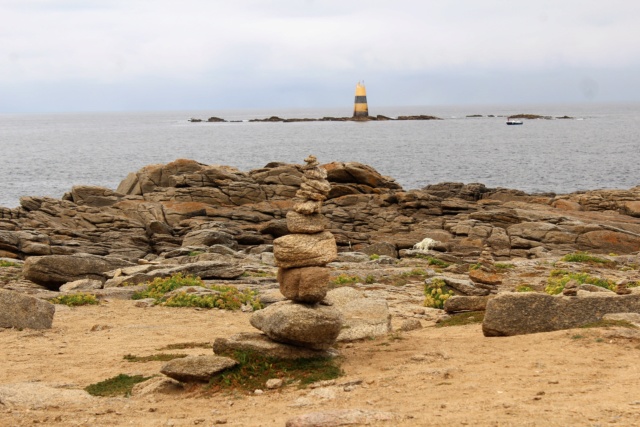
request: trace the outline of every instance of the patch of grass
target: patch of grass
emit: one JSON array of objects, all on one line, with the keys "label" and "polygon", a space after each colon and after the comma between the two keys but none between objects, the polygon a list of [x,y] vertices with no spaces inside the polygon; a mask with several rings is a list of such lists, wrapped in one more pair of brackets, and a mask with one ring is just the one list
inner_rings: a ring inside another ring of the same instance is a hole
[{"label": "patch of grass", "polygon": [[125,374],[121,374],[117,376],[88,386],[84,390],[94,396],[108,397],[121,396],[127,397],[131,395],[132,388],[138,383],[145,381],[152,377],[145,377],[141,375],[130,376]]},{"label": "patch of grass", "polygon": [[469,266],[469,270],[474,270],[478,269],[482,267],[482,264],[480,263],[474,263],[476,264],[472,264]]},{"label": "patch of grass", "polygon": [[62,295],[52,299],[49,301],[55,304],[61,304],[66,305],[71,307],[75,306],[90,305],[96,305],[100,303],[95,296],[91,294],[85,293],[76,293],[74,294]]},{"label": "patch of grass", "polygon": [[[218,285],[206,286],[200,277],[188,276],[184,277],[180,273],[167,278],[157,278],[148,284],[147,289],[143,291],[135,293],[132,299],[154,298],[157,304],[172,307],[187,307],[216,308],[232,310],[240,309],[243,305],[248,304],[255,310],[262,308],[256,293],[248,289],[241,291],[234,287]],[[166,294],[182,287],[194,286],[216,291],[207,295],[196,295],[183,292],[167,297]]]},{"label": "patch of grass", "polygon": [[425,295],[424,306],[435,308],[443,308],[445,301],[449,298],[454,295],[453,291],[449,290],[446,286],[446,282],[442,279],[433,279],[429,284],[425,284],[424,293]]},{"label": "patch of grass", "polygon": [[174,359],[187,357],[187,354],[175,354],[160,353],[147,356],[137,356],[130,354],[123,356],[123,359],[130,362],[139,362],[162,361],[169,361]]},{"label": "patch of grass", "polygon": [[494,267],[497,269],[503,269],[501,270],[511,269],[515,268],[515,265],[510,263],[494,263]]},{"label": "patch of grass", "polygon": [[517,292],[534,292],[535,290],[529,286],[527,285],[520,285],[515,288],[516,293]]},{"label": "patch of grass", "polygon": [[476,311],[474,312],[468,312],[460,313],[452,315],[448,318],[440,322],[435,325],[437,327],[446,327],[467,325],[471,324],[482,323],[484,319],[485,312],[481,311]]},{"label": "patch of grass", "polygon": [[587,273],[576,273],[563,270],[551,270],[550,276],[547,280],[547,284],[545,288],[545,292],[551,295],[560,294],[564,289],[566,285],[569,281],[574,280],[580,284],[590,284],[614,291],[615,291],[617,286],[615,282],[611,280],[592,276]]},{"label": "patch of grass", "polygon": [[266,271],[246,271],[240,276],[243,277],[274,277],[275,275],[274,273]]},{"label": "patch of grass", "polygon": [[374,275],[370,274],[365,277],[365,283],[368,284],[372,284],[376,282],[376,277]]},{"label": "patch of grass", "polygon": [[376,254],[371,254],[369,257],[370,260],[378,260],[380,257],[380,255]]},{"label": "patch of grass", "polygon": [[638,329],[638,327],[632,323],[624,320],[610,320],[602,319],[595,322],[590,322],[579,327],[582,328],[591,328],[612,327],[621,327],[633,329]]},{"label": "patch of grass", "polygon": [[193,348],[201,348],[212,349],[212,342],[186,342],[184,343],[169,344],[157,350],[159,351],[170,350],[190,349]]},{"label": "patch of grass", "polygon": [[401,273],[401,277],[424,277],[428,276],[428,273],[424,269],[416,268],[410,271]]},{"label": "patch of grass", "polygon": [[592,255],[586,252],[577,252],[565,255],[561,260],[567,262],[578,262],[587,263],[608,264],[615,264],[613,261],[603,258]]},{"label": "patch of grass", "polygon": [[571,339],[575,339],[574,340],[585,338],[585,336],[584,335],[576,334],[572,336],[571,335]]},{"label": "patch of grass", "polygon": [[301,387],[318,381],[334,379],[344,375],[337,359],[318,358],[291,360],[269,358],[255,352],[235,351],[231,357],[240,362],[237,366],[223,372],[210,380],[209,387],[214,392],[223,389],[238,389],[251,392],[259,388],[263,388],[266,381],[273,378],[282,378],[287,385],[298,381]]},{"label": "patch of grass", "polygon": [[334,285],[345,285],[354,284],[358,282],[363,282],[362,278],[356,275],[347,275],[349,274],[342,273],[333,279],[331,282]]},{"label": "patch of grass", "polygon": [[201,251],[192,251],[188,253],[188,256],[191,257],[197,256],[202,254],[205,252]]},{"label": "patch of grass", "polygon": [[20,265],[21,264],[14,263],[9,261],[1,260],[0,261],[0,267],[19,267]]}]

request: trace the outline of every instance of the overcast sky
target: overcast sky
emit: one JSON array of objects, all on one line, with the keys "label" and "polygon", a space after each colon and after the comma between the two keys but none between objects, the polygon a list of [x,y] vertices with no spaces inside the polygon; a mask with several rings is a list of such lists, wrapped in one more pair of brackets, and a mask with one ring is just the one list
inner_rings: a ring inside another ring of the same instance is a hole
[{"label": "overcast sky", "polygon": [[0,0],[0,112],[127,111],[203,109],[334,107],[352,104],[356,82],[364,79],[370,104],[385,106],[616,102],[640,102],[640,0],[604,0],[430,0],[280,0],[208,0]]}]

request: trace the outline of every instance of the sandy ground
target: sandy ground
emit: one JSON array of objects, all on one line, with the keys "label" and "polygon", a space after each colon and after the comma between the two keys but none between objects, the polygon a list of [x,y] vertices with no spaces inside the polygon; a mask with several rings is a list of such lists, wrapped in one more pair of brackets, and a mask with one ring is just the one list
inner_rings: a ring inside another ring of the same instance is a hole
[{"label": "sandy ground", "polygon": [[[194,425],[265,426],[282,426],[294,415],[339,408],[355,408],[395,412],[402,415],[403,420],[379,425],[434,426],[606,426],[640,426],[640,379],[638,342],[607,337],[611,329],[580,329],[505,338],[484,338],[479,324],[436,329],[433,323],[423,322],[423,329],[337,346],[343,357],[344,376],[337,381],[337,385],[314,389],[291,386],[259,395],[221,392],[207,398],[195,397],[193,390],[171,395],[158,394],[125,398],[93,398],[87,402],[52,402],[22,407],[0,404],[0,426],[48,425],[59,426],[190,426]],[[0,385],[32,381],[78,389],[121,373],[150,375],[158,374],[162,362],[133,363],[122,359],[127,353],[142,356],[156,353],[167,344],[190,342],[213,342],[214,338],[252,330],[247,313],[162,307],[136,308],[134,302],[114,300],[100,305],[58,310],[53,328],[45,331],[0,329]],[[177,351],[192,354],[210,354],[211,350],[197,348]],[[344,383],[362,379],[361,385],[345,388]]]}]

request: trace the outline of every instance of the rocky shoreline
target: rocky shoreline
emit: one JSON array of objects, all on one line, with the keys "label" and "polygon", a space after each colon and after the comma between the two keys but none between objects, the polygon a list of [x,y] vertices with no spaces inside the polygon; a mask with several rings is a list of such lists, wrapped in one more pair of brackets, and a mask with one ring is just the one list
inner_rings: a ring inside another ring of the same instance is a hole
[{"label": "rocky shoreline", "polygon": [[[244,172],[229,166],[209,165],[182,159],[167,164],[151,165],[127,176],[116,189],[77,185],[60,199],[32,196],[22,197],[18,209],[0,208],[0,257],[22,259],[35,256],[83,253],[117,258],[135,263],[140,259],[152,260],[164,254],[188,253],[194,247],[221,244],[231,249],[257,253],[268,250],[274,239],[287,234],[286,216],[293,206],[292,199],[300,187],[303,174],[301,164],[270,163],[263,168]],[[392,178],[383,176],[369,166],[354,162],[324,164],[331,187],[321,212],[328,220],[327,230],[335,236],[339,252],[358,251],[396,256],[426,238],[434,240],[433,250],[441,256],[452,259],[474,260],[486,247],[498,261],[513,258],[540,258],[551,255],[562,255],[576,250],[622,254],[638,251],[640,244],[640,186],[625,190],[595,190],[562,195],[532,194],[501,188],[488,188],[481,184],[442,183],[414,190],[404,190]]]}]

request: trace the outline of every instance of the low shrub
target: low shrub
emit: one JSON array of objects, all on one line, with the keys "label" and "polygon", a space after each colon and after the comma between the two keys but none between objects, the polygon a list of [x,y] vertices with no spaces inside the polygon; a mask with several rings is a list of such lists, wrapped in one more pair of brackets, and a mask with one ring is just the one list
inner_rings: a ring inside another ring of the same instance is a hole
[{"label": "low shrub", "polygon": [[331,282],[334,285],[346,285],[353,284],[359,282],[363,282],[362,278],[356,275],[349,275],[342,273],[334,278]]},{"label": "low shrub", "polygon": [[592,255],[586,252],[577,252],[565,255],[561,260],[567,262],[580,262],[587,263],[608,264],[613,264],[614,262],[610,260]]},{"label": "low shrub", "polygon": [[[185,277],[178,273],[168,278],[157,278],[150,282],[146,290],[134,294],[132,299],[154,298],[157,304],[173,307],[187,307],[216,308],[232,310],[240,309],[244,305],[249,305],[255,310],[262,308],[256,293],[250,290],[239,290],[235,287],[218,285],[206,286],[201,278],[192,276]],[[193,286],[200,287],[212,290],[217,292],[207,295],[198,295],[181,292],[168,297],[167,294],[180,288],[188,286]]]},{"label": "low shrub", "polygon": [[459,326],[471,324],[482,323],[484,319],[485,312],[481,311],[476,311],[472,312],[466,312],[454,314],[447,318],[437,323],[436,322],[436,327],[442,327]]},{"label": "low shrub", "polygon": [[449,298],[454,295],[453,291],[447,289],[446,284],[443,279],[433,279],[429,284],[425,284],[424,293],[425,295],[424,306],[441,309],[444,305],[444,302]]},{"label": "low shrub", "polygon": [[72,294],[62,295],[52,299],[49,301],[55,304],[60,304],[69,306],[96,305],[100,303],[95,296],[91,294],[85,293],[76,293]]},{"label": "low shrub", "polygon": [[516,293],[517,292],[534,292],[535,290],[529,286],[527,285],[520,285],[515,288]]},{"label": "low shrub", "polygon": [[564,270],[552,270],[549,277],[545,288],[545,292],[551,295],[560,294],[564,289],[566,285],[569,281],[574,280],[580,284],[590,284],[614,291],[615,291],[617,286],[614,281],[593,276],[591,276],[587,273],[582,273],[568,272]]},{"label": "low shrub", "polygon": [[20,265],[21,264],[14,263],[9,261],[1,260],[0,261],[0,267],[19,267]]},{"label": "low shrub", "polygon": [[370,260],[378,260],[380,257],[380,255],[376,254],[371,254],[369,257]]}]

